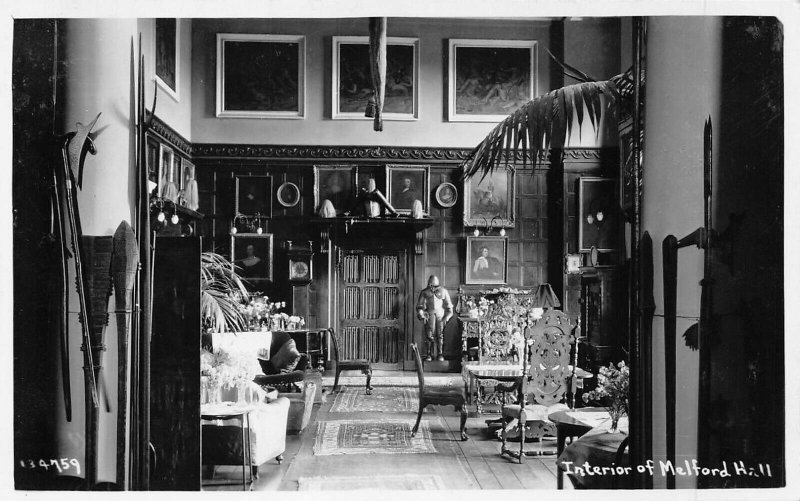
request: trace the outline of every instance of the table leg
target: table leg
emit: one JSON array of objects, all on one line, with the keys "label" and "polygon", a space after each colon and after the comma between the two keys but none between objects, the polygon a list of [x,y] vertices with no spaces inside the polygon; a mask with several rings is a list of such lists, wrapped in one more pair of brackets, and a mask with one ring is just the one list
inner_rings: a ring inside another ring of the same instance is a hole
[{"label": "table leg", "polygon": [[246,491],[246,471],[247,467],[246,462],[246,447],[245,430],[245,426],[246,414],[242,414],[241,426],[242,434],[241,432],[242,455],[242,489]]},{"label": "table leg", "polygon": [[556,459],[557,481],[557,489],[562,491],[563,487],[563,472],[559,465],[559,458],[565,447],[566,437],[563,427],[559,424],[557,427],[557,448]]}]

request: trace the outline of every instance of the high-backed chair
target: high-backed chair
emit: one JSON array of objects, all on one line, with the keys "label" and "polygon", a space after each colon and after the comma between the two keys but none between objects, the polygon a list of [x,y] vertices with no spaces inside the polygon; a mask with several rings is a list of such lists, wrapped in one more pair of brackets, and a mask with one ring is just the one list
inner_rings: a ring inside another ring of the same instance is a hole
[{"label": "high-backed chair", "polygon": [[[560,310],[548,309],[525,334],[525,353],[522,374],[517,381],[509,385],[497,385],[497,391],[514,392],[516,396],[516,403],[501,405],[501,416],[506,423],[501,430],[502,445],[501,453],[518,459],[521,464],[525,455],[539,455],[554,454],[554,452],[532,451],[525,451],[525,439],[556,435],[555,424],[547,419],[551,413],[569,408],[564,402],[575,370],[569,367],[571,346],[574,338],[573,329],[570,318]],[[507,448],[507,438],[509,430],[516,427],[519,434],[520,442],[519,451],[513,451]]]},{"label": "high-backed chair", "polygon": [[366,395],[372,394],[373,387],[371,385],[372,370],[370,361],[367,359],[340,359],[337,339],[333,327],[327,331],[332,342],[334,359],[336,363],[336,370],[333,390],[337,392],[339,385],[339,378],[342,371],[347,370],[359,370],[366,375]]},{"label": "high-backed chair", "polygon": [[466,396],[462,387],[425,387],[423,364],[421,359],[416,343],[411,343],[419,384],[419,406],[417,419],[415,425],[412,430],[412,436],[414,436],[418,430],[423,411],[429,405],[453,405],[456,411],[460,411],[460,428],[461,440],[467,440],[466,427],[467,414],[466,405]]}]

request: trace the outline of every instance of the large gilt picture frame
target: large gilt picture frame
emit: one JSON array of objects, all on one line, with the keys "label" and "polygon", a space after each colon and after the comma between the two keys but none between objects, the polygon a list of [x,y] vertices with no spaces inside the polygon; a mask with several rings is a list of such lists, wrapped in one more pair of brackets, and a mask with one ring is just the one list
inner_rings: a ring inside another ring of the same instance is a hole
[{"label": "large gilt picture frame", "polygon": [[217,38],[216,117],[301,119],[305,117],[305,37],[300,35],[274,35],[218,33]]},{"label": "large gilt picture frame", "polygon": [[330,201],[337,215],[350,210],[355,201],[357,168],[353,165],[316,165],[314,169],[314,208],[315,212],[319,211],[321,205],[324,200]]},{"label": "large gilt picture frame", "polygon": [[154,72],[156,84],[175,100],[179,101],[180,69],[180,23],[178,19],[172,18],[156,18],[155,22],[154,37],[155,54],[154,61]]},{"label": "large gilt picture frame", "polygon": [[463,189],[464,205],[464,226],[471,227],[513,227],[515,223],[515,170],[511,166],[504,168],[500,168],[485,176],[477,174],[464,181]]},{"label": "large gilt picture frame", "polygon": [[[369,59],[369,38],[365,36],[333,36],[332,41],[332,119],[345,119],[372,120],[364,114],[369,99],[372,95],[372,84]],[[419,98],[419,38],[387,37],[386,83],[383,112],[383,119],[388,120],[418,120]]]},{"label": "large gilt picture frame", "polygon": [[537,42],[532,40],[505,40],[449,39],[448,78],[448,121],[499,122],[537,95]]}]

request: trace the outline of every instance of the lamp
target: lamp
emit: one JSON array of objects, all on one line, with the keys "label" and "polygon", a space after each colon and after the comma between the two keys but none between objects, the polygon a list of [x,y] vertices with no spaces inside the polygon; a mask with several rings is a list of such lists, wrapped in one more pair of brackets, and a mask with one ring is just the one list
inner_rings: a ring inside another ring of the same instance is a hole
[{"label": "lamp", "polygon": [[546,309],[561,307],[560,302],[549,283],[544,283],[539,285],[536,294],[536,304],[540,307]]},{"label": "lamp", "polygon": [[234,235],[238,233],[240,226],[243,231],[250,233],[264,234],[265,229],[262,225],[262,217],[259,212],[252,216],[248,216],[240,213],[237,213],[232,222],[230,234]]},{"label": "lamp", "polygon": [[503,222],[503,219],[499,216],[494,216],[491,221],[489,226],[490,226],[489,230],[487,232],[488,235],[494,227],[494,224],[495,220],[500,220],[500,229],[498,233],[501,237],[506,235],[506,231],[504,227],[502,226]]}]

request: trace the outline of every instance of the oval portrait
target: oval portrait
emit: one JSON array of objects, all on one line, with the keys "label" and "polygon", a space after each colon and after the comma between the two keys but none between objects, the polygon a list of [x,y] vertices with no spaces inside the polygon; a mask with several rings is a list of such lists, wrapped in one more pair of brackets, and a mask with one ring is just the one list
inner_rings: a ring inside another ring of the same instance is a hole
[{"label": "oval portrait", "polygon": [[437,189],[435,195],[438,204],[444,208],[448,208],[452,207],[456,204],[458,197],[458,193],[456,187],[451,183],[441,183]]},{"label": "oval portrait", "polygon": [[277,189],[277,198],[280,204],[285,207],[294,207],[300,202],[300,190],[296,184],[289,182],[285,182]]}]

